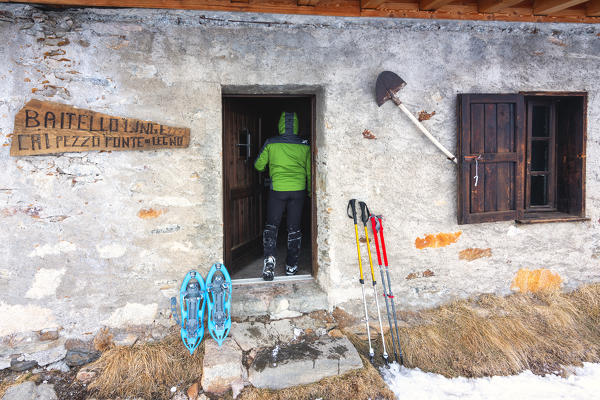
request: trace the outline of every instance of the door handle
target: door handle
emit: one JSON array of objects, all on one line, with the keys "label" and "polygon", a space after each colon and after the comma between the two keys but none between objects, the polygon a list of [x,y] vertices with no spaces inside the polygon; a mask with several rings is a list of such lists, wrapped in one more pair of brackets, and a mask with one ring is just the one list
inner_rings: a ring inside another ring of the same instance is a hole
[{"label": "door handle", "polygon": [[246,143],[240,143],[236,144],[236,146],[241,147],[245,147],[246,149],[246,157],[245,162],[246,162],[250,159],[251,145],[251,135],[250,131],[246,128],[242,129],[242,133],[245,133],[246,141]]}]

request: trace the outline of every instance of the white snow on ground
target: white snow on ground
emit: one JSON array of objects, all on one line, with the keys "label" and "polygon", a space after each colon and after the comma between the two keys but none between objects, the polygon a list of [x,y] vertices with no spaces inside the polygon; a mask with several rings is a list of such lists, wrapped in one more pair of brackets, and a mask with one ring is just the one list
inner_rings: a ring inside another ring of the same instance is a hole
[{"label": "white snow on ground", "polygon": [[577,400],[600,399],[600,363],[584,363],[584,367],[572,369],[573,374],[566,378],[555,375],[539,376],[527,371],[515,376],[497,376],[486,378],[466,378],[462,377],[449,379],[441,375],[423,372],[419,369],[408,369],[395,363],[388,369],[382,369],[384,379],[399,400],[409,399],[414,400],[424,399],[431,400],[445,399],[526,400],[551,400],[560,399]]}]

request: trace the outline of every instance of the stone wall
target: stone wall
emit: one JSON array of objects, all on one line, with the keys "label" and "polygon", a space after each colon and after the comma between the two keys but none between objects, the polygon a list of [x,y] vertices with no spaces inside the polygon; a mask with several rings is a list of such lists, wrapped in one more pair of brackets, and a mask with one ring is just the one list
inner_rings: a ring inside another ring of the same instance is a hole
[{"label": "stone wall", "polygon": [[[405,309],[428,307],[458,297],[485,292],[508,293],[513,279],[520,268],[547,268],[559,274],[566,289],[600,279],[599,261],[600,137],[600,26],[585,25],[317,17],[152,10],[73,9],[60,12],[41,11],[27,6],[0,5],[0,145],[0,224],[0,337],[21,331],[60,327],[71,337],[97,331],[100,326],[119,327],[150,324],[169,325],[168,298],[187,269],[198,264],[201,270],[222,257],[221,93],[307,91],[317,94],[317,134],[318,282],[328,293],[330,306],[360,297],[352,223],[346,217],[347,199],[354,197],[367,201],[372,211],[386,215],[386,237],[398,307]],[[409,83],[400,95],[409,109],[436,113],[426,124],[447,148],[456,148],[456,94],[546,90],[589,92],[587,158],[587,222],[522,225],[506,222],[458,226],[456,214],[456,168],[390,103],[378,108],[374,101],[374,81],[382,70],[394,70]],[[56,156],[8,157],[15,113],[31,98],[61,102],[100,112],[192,128],[189,149],[136,152],[73,153]],[[428,234],[460,232],[455,242],[444,247],[417,249],[415,240]],[[472,248],[485,249],[485,257],[470,261],[458,258],[461,251]],[[367,127],[377,139],[364,139],[361,133]]]}]

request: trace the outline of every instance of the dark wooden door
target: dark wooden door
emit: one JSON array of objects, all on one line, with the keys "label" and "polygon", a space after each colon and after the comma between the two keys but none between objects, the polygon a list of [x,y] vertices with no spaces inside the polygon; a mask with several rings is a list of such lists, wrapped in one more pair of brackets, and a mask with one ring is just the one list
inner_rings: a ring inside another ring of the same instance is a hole
[{"label": "dark wooden door", "polygon": [[263,176],[255,170],[253,165],[263,141],[261,129],[261,119],[258,113],[240,99],[224,97],[223,102],[223,162],[224,184],[224,229],[225,263],[233,274],[239,266],[235,264],[242,255],[261,249],[263,216]]}]

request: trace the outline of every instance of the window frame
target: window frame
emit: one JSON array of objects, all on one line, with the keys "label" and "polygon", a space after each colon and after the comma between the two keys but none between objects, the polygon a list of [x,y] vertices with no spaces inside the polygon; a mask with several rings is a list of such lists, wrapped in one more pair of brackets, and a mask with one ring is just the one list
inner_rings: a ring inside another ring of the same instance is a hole
[{"label": "window frame", "polygon": [[[465,136],[473,127],[465,128],[465,122],[470,119],[471,108],[466,109],[472,96],[507,98],[511,96],[519,96],[524,106],[524,117],[516,128],[523,132],[516,147],[524,148],[525,162],[514,173],[519,175],[514,182],[509,182],[512,191],[523,194],[516,204],[516,222],[525,224],[551,222],[586,221],[590,219],[585,216],[587,123],[588,92],[523,91],[516,93],[495,94],[491,93],[459,93],[458,98],[458,125],[457,152],[459,156],[458,189],[458,224],[511,220],[506,218],[498,218],[491,213],[485,216],[471,213],[470,208],[469,166],[471,155],[464,149],[464,142],[471,140]],[[551,115],[552,138],[548,140],[548,169],[552,187],[548,187],[548,205],[540,206],[531,206],[530,201],[532,132],[531,131],[531,110],[535,103],[550,105]]]},{"label": "window frame", "polygon": [[[525,100],[527,120],[526,137],[526,159],[525,184],[525,213],[538,212],[550,212],[557,211],[556,199],[557,195],[556,168],[556,133],[557,129],[556,110],[556,102],[552,100],[533,99],[526,97]],[[533,108],[536,106],[546,106],[549,111],[548,120],[549,135],[547,139],[539,137],[533,138]],[[546,171],[532,171],[532,161],[533,141],[544,141],[548,142],[548,159]],[[547,201],[545,205],[531,205],[531,180],[532,176],[543,176],[547,176],[546,183],[546,191]]]}]

